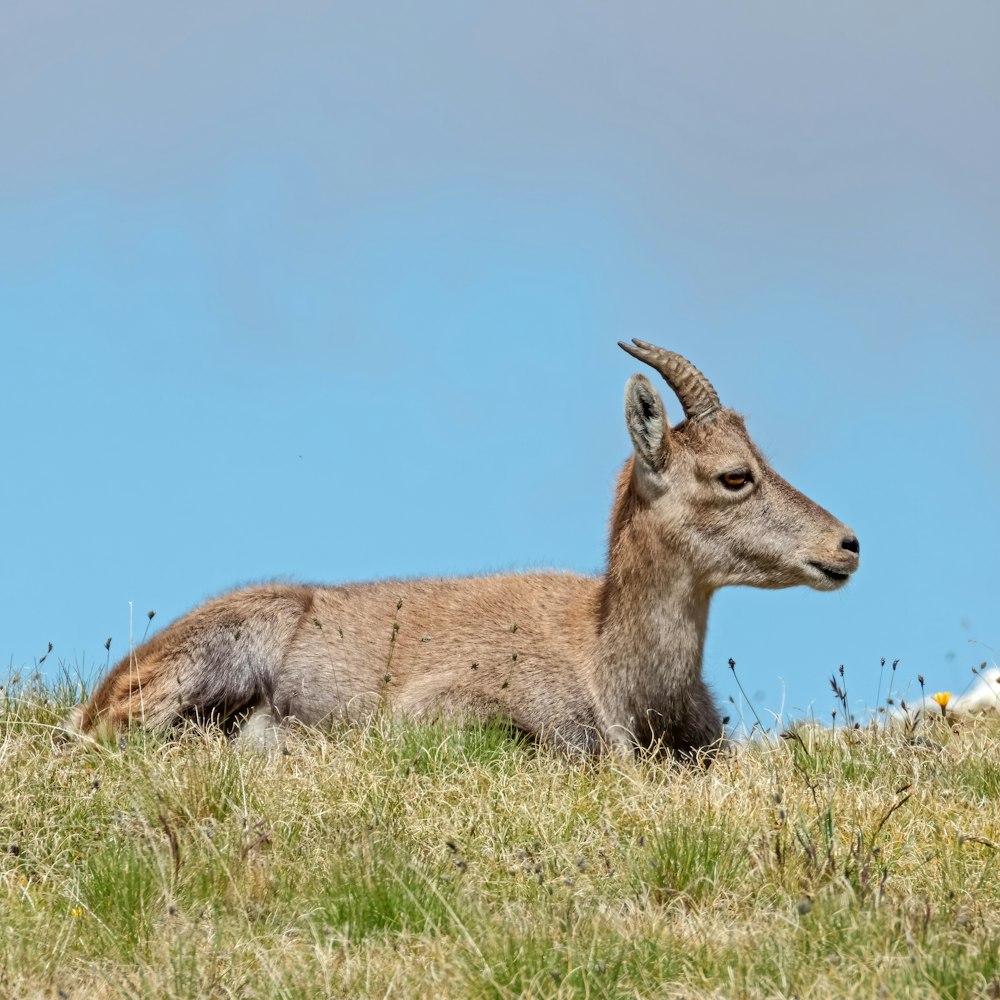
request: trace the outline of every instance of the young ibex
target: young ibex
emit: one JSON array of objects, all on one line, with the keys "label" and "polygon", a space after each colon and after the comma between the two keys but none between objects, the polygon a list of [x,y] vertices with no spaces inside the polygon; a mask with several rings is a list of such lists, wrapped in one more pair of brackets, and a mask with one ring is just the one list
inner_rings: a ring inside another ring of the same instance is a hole
[{"label": "young ibex", "polygon": [[701,676],[710,597],[728,584],[775,588],[805,584],[822,591],[840,588],[859,565],[859,543],[851,530],[776,474],[752,442],[738,413],[723,407],[712,385],[691,363],[676,354],[637,340],[619,346],[660,373],[679,398],[686,418],[671,429],[661,399],[646,376],[635,374],[625,386],[625,421],[635,449],[619,476],[611,520],[607,570],[600,578],[554,573],[383,582],[338,586],[270,585],[236,591],[210,601],[174,622],[117,664],[86,704],[76,707],[66,727],[82,733],[135,721],[159,727],[181,719],[267,718],[268,724],[366,719],[381,709],[423,717],[496,718],[563,749],[595,754],[607,749],[648,749],[685,756],[718,742],[723,732],[720,718]]}]

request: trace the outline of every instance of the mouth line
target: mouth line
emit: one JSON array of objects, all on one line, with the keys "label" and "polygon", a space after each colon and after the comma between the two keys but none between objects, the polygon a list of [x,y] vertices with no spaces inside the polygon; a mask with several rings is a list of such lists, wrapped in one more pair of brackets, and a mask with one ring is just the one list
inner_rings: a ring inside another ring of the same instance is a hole
[{"label": "mouth line", "polygon": [[843,582],[849,579],[852,571],[843,570],[829,565],[814,561],[809,561],[808,565],[819,571],[828,579],[833,582]]}]

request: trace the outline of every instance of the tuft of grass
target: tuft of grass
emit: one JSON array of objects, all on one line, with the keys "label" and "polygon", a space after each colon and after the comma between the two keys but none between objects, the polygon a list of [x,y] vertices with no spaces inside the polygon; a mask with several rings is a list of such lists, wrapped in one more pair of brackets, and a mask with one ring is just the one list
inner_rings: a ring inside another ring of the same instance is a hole
[{"label": "tuft of grass", "polygon": [[431,935],[445,933],[462,921],[456,909],[462,906],[455,879],[442,875],[440,863],[433,867],[423,865],[414,858],[400,857],[399,844],[380,837],[351,846],[345,845],[342,852],[326,869],[322,885],[317,894],[311,917],[325,933],[336,933],[353,942],[374,935],[396,935],[405,933]]},{"label": "tuft of grass", "polygon": [[640,893],[645,889],[652,901],[658,904],[677,899],[690,906],[697,906],[739,886],[747,865],[746,845],[739,833],[719,818],[710,814],[692,819],[685,816],[665,817],[666,821],[655,829],[647,846],[648,873],[641,874],[637,888]]},{"label": "tuft of grass", "polygon": [[941,779],[946,786],[979,802],[996,801],[1000,796],[1000,760],[988,758],[977,760],[963,760],[955,767],[949,766]]},{"label": "tuft of grass", "polygon": [[668,933],[649,924],[633,926],[626,936],[613,921],[584,918],[569,923],[537,924],[526,922],[514,929],[507,925],[483,929],[482,943],[465,950],[466,966],[460,995],[485,1000],[508,1000],[512,997],[586,997],[622,1000],[627,997],[664,995],[664,987],[683,977],[684,961],[681,947]]},{"label": "tuft of grass", "polygon": [[162,908],[162,882],[156,856],[144,845],[124,840],[118,840],[93,850],[85,860],[77,877],[78,902],[70,910],[71,919],[85,921],[94,926],[94,953],[126,961],[144,954]]},{"label": "tuft of grass", "polygon": [[189,728],[167,736],[136,730],[97,744],[53,739],[53,728],[80,691],[19,680],[0,693],[0,915],[0,995],[29,997],[300,998],[347,996],[593,998],[680,997],[987,997],[1000,995],[1000,725],[928,719],[919,729],[793,726],[784,739],[733,745],[706,768],[640,760],[572,761],[526,742],[501,727],[419,724],[380,717],[366,727],[294,732],[271,754],[248,750],[217,730]]}]

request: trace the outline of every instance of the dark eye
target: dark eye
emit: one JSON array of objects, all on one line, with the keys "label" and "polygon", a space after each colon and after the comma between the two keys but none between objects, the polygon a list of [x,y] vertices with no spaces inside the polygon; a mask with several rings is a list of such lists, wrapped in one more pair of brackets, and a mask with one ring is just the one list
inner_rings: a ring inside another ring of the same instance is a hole
[{"label": "dark eye", "polygon": [[753,481],[750,472],[745,470],[726,472],[718,477],[723,486],[732,491],[737,491],[742,489]]}]

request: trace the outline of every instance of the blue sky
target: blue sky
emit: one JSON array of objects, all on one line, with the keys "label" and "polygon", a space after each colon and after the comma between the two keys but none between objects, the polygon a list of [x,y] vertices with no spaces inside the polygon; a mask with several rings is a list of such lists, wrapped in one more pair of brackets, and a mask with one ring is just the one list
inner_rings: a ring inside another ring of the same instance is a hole
[{"label": "blue sky", "polygon": [[130,601],[142,631],[149,608],[158,626],[222,588],[275,577],[326,582],[548,567],[597,572],[602,566],[612,483],[629,446],[622,416],[622,384],[637,366],[614,345],[635,335],[686,354],[707,373],[783,475],[858,531],[863,569],[843,593],[723,591],[713,607],[705,671],[721,701],[737,693],[725,662],[732,656],[760,711],[829,713],[828,676],[843,662],[853,698],[874,702],[881,657],[900,658],[900,681],[960,691],[1000,646],[998,364],[1000,360],[1000,61],[1000,8],[993,4],[698,5],[663,3],[443,4],[74,4],[8,3],[0,25],[0,326],[4,415],[0,655],[19,671],[55,645],[44,667],[96,665],[127,650]]}]

